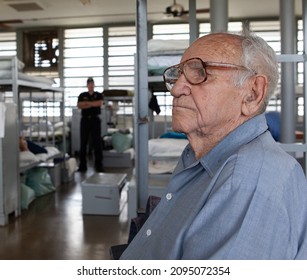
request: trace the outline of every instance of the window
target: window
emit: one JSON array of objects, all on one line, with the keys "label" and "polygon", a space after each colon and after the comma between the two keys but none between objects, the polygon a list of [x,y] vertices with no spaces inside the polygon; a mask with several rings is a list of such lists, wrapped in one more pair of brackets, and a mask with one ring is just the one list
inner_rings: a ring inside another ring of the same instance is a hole
[{"label": "window", "polygon": [[108,89],[119,89],[134,90],[134,67],[136,48],[136,31],[135,26],[129,26],[125,27],[109,27],[108,30]]},{"label": "window", "polygon": [[22,117],[26,117],[30,118],[31,117],[36,117],[41,118],[41,119],[44,123],[48,117],[57,117],[55,121],[60,121],[61,111],[61,105],[60,101],[46,101],[48,102],[42,101],[32,101],[24,100],[22,103]]},{"label": "window", "polygon": [[[303,22],[302,20],[298,20],[297,27],[298,30],[297,35],[297,53],[301,55],[301,53],[302,55],[304,50],[303,39],[304,34],[303,33]],[[297,83],[300,89],[302,89],[304,82],[304,64],[303,62],[299,62],[298,64],[297,62]],[[297,98],[298,116],[304,116],[304,98],[302,93],[300,92],[298,97]]]},{"label": "window", "polygon": [[167,40],[182,39],[189,39],[189,26],[188,22],[183,24],[159,24],[153,25],[153,39],[163,39]]},{"label": "window", "polygon": [[15,56],[16,54],[16,33],[14,32],[6,32],[4,33],[0,33],[0,56]]},{"label": "window", "polygon": [[[107,89],[121,89],[134,91],[135,87],[135,74],[134,76],[135,69],[136,37],[136,30],[135,26],[119,26],[117,27],[108,27],[108,44],[107,48],[108,58],[108,63],[107,76],[108,74],[107,85]],[[132,99],[120,100],[122,99],[112,102],[117,111],[116,113],[118,117],[117,121],[119,126],[125,127],[127,124],[125,115],[132,115],[134,111]]]},{"label": "window", "polygon": [[275,50],[276,54],[280,54],[281,52],[281,46],[280,42],[281,38],[280,31],[280,22],[278,21],[251,21],[250,24],[250,30],[257,34],[257,35],[261,37]]},{"label": "window", "polygon": [[[86,28],[66,29],[64,32],[64,57],[63,62],[64,70],[63,68],[64,76],[64,89],[67,102],[66,107],[71,109],[71,108],[76,106],[78,97],[80,93],[87,90],[86,85],[86,81],[88,77],[93,77],[95,82],[95,90],[102,92],[104,87],[103,80],[104,53],[103,38],[103,28],[99,27],[95,28]],[[67,110],[67,114],[71,115],[71,110]]]}]

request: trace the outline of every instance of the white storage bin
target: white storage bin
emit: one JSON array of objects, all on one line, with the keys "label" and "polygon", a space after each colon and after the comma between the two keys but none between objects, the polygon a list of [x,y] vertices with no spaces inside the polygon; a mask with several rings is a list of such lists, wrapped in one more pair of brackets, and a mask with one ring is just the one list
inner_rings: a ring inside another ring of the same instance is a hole
[{"label": "white storage bin", "polygon": [[82,189],[82,206],[83,214],[104,215],[119,215],[120,211],[120,196],[122,188],[125,186],[127,178],[127,174],[123,173],[94,173],[93,175],[86,179],[81,183]]},{"label": "white storage bin", "polygon": [[128,168],[133,166],[134,150],[135,149],[131,148],[121,153],[114,151],[116,150],[107,151],[103,151],[103,166],[106,167],[113,167]]}]

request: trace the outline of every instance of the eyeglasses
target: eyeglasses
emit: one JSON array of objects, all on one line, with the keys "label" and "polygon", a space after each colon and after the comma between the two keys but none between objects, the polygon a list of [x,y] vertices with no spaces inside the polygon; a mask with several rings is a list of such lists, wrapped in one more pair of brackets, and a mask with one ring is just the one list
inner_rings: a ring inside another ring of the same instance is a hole
[{"label": "eyeglasses", "polygon": [[199,58],[191,58],[181,63],[167,68],[164,72],[163,76],[166,87],[170,91],[183,73],[188,82],[193,85],[197,85],[202,83],[206,81],[208,76],[207,72],[207,68],[233,69],[240,70],[249,71],[256,75],[256,72],[243,66],[233,64],[213,62],[205,62]]}]

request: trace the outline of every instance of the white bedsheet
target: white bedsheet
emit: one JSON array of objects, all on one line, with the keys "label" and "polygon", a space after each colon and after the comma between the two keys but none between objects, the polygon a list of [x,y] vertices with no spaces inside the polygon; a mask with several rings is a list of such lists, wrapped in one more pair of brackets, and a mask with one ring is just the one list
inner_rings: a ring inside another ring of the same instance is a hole
[{"label": "white bedsheet", "polygon": [[189,40],[170,40],[150,39],[148,42],[148,71],[150,75],[162,75],[166,68],[172,65],[178,64],[184,51],[188,48],[189,44]]},{"label": "white bedsheet", "polygon": [[43,153],[35,154],[30,151],[23,151],[19,153],[19,166],[22,168],[26,167],[33,164],[39,164],[40,162],[44,162],[50,159],[59,154],[60,154],[60,152],[56,147],[50,146],[45,147],[45,148],[47,151],[47,153]]},{"label": "white bedsheet", "polygon": [[149,155],[152,157],[174,157],[179,158],[183,150],[186,146],[188,144],[188,140],[186,139],[165,138],[157,138],[155,139],[149,139],[148,143]]},{"label": "white bedsheet", "polygon": [[[18,79],[31,82],[43,84],[46,86],[52,86],[54,83],[53,79],[50,79],[45,77],[29,75],[26,74],[21,72],[18,72]],[[0,75],[1,79],[12,79],[12,71],[10,70],[6,70],[0,69]]]},{"label": "white bedsheet", "polygon": [[150,174],[157,174],[172,173],[177,164],[178,160],[187,144],[188,144],[188,140],[184,139],[164,138],[159,138],[155,139],[150,139],[148,143],[149,161],[149,166],[148,166]]},{"label": "white bedsheet", "polygon": [[152,55],[153,54],[161,54],[159,55],[166,54],[174,54],[183,53],[183,52],[189,45],[189,40],[165,40],[155,39],[151,39],[149,40],[148,41],[148,54]]},{"label": "white bedsheet", "polygon": [[34,163],[38,163],[40,161],[38,157],[33,153],[29,151],[21,151],[19,154],[19,161],[20,167],[23,167]]},{"label": "white bedsheet", "polygon": [[[11,70],[12,66],[12,61],[9,57],[6,61],[6,59],[1,60],[0,66],[0,70]],[[23,70],[24,66],[25,66],[24,63],[18,60],[17,61],[17,69],[19,70]]]}]

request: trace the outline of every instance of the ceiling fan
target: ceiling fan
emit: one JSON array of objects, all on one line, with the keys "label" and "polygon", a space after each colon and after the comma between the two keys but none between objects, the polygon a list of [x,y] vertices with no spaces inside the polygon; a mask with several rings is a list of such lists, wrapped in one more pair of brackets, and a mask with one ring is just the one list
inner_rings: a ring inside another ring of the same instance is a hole
[{"label": "ceiling fan", "polygon": [[[176,18],[186,16],[189,14],[189,11],[184,9],[183,5],[179,4],[176,3],[176,0],[174,0],[172,5],[166,7],[164,14],[168,17]],[[206,9],[198,9],[197,8],[196,13],[209,13],[209,9],[208,8]]]}]

